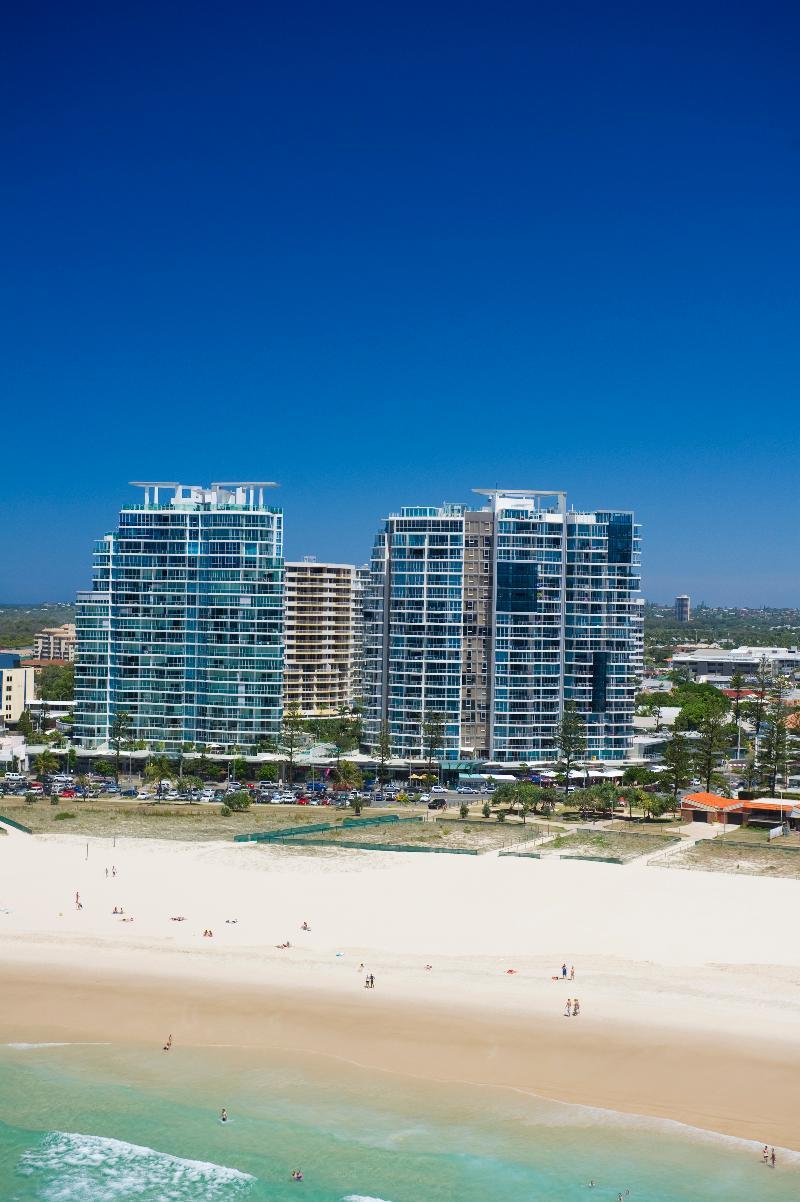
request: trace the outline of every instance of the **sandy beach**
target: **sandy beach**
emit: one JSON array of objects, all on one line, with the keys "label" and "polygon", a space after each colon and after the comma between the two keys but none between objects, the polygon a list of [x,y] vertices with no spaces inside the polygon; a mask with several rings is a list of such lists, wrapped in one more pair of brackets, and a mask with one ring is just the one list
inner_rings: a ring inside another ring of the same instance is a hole
[{"label": "sandy beach", "polygon": [[[666,1117],[718,1132],[800,1149],[795,1117],[800,1110],[800,955],[795,934],[800,885],[794,881],[580,862],[300,850],[265,846],[87,839],[11,834],[0,840],[0,1042],[95,1039],[156,1045],[169,1033],[183,1045],[295,1049],[425,1080],[483,1083],[621,1111]],[[578,995],[580,1017],[564,1018],[565,1001]],[[576,980],[551,980],[565,961]],[[375,975],[375,990],[363,989],[367,971]]]}]

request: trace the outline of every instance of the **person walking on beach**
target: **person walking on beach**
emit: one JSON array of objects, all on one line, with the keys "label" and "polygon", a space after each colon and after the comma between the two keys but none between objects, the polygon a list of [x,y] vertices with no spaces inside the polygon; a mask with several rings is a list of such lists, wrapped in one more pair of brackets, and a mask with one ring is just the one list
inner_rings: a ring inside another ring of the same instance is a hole
[{"label": "person walking on beach", "polygon": [[562,979],[566,979],[567,977],[567,967],[565,962],[562,966],[561,971]]},{"label": "person walking on beach", "polygon": [[771,1154],[770,1158],[771,1162],[771,1167],[774,1169],[776,1165],[776,1155],[774,1147],[771,1150]]},{"label": "person walking on beach", "polygon": [[578,1016],[580,1012],[580,1005],[579,1001],[576,997],[573,1001],[573,1005],[572,1016]]},{"label": "person walking on beach", "polygon": [[572,1013],[572,1000],[568,998],[565,1007],[564,1016],[570,1017]]},{"label": "person walking on beach", "polygon": [[115,866],[112,866],[112,877],[116,878],[117,871]]},{"label": "person walking on beach", "polygon": [[163,1047],[163,1049],[165,1052],[170,1050],[172,1045],[172,1037],[171,1033],[170,1033],[166,1042]]},{"label": "person walking on beach", "polygon": [[108,879],[109,873],[109,871],[107,867],[105,869],[105,878]]},{"label": "person walking on beach", "polygon": [[79,892],[76,891],[75,898],[75,903],[76,909],[80,909],[80,899]]},{"label": "person walking on beach", "polygon": [[575,970],[574,965],[570,967],[569,979],[570,981],[574,981],[575,975]]},{"label": "person walking on beach", "polygon": [[767,1145],[764,1145],[762,1152],[762,1160],[765,1165],[769,1163],[769,1150]]},{"label": "person walking on beach", "polygon": [[375,979],[373,974],[371,973],[370,972],[369,979],[369,985],[370,989],[374,989],[374,983]]}]

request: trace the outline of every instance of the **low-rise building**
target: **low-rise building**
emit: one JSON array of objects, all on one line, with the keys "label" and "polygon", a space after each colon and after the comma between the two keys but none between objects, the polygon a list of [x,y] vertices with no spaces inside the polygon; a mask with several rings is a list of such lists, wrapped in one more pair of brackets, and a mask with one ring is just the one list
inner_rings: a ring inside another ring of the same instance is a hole
[{"label": "low-rise building", "polygon": [[747,677],[755,674],[763,660],[772,675],[793,675],[800,671],[800,648],[744,646],[730,649],[700,648],[686,652],[678,652],[672,656],[671,665],[673,669],[685,669],[696,679],[709,676],[729,679],[736,671]]},{"label": "low-rise building", "polygon": [[0,721],[7,723],[16,723],[20,718],[24,709],[34,698],[34,668],[19,666],[19,660],[15,666],[0,666]]},{"label": "low-rise building", "polygon": [[34,657],[38,660],[53,661],[74,662],[76,643],[76,625],[71,623],[65,623],[60,626],[51,628],[45,628],[34,636]]}]

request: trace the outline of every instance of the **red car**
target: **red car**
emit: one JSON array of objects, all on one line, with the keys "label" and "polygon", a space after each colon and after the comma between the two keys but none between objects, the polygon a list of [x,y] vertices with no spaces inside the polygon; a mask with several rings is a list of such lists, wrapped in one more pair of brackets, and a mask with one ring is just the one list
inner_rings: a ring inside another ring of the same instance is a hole
[{"label": "red car", "polygon": [[66,799],[73,798],[77,796],[76,790],[69,788],[64,788],[59,794],[60,798]]},{"label": "red car", "polygon": [[306,796],[300,796],[296,798],[296,804],[301,805],[310,805],[310,799]]}]

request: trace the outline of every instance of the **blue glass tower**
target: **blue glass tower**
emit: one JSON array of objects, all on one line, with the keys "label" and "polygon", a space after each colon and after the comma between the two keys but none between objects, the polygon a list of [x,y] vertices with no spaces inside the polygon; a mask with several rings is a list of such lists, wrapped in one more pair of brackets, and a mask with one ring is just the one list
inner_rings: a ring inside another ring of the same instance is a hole
[{"label": "blue glass tower", "polygon": [[219,750],[248,749],[279,734],[282,710],[283,640],[283,519],[281,510],[264,504],[266,482],[198,485],[142,484],[145,503],[122,508],[118,530],[101,538],[94,546],[92,591],[79,594],[77,606],[76,693],[75,737],[86,749],[107,745],[113,715],[124,711],[132,721],[130,739],[175,750],[185,744]]}]

